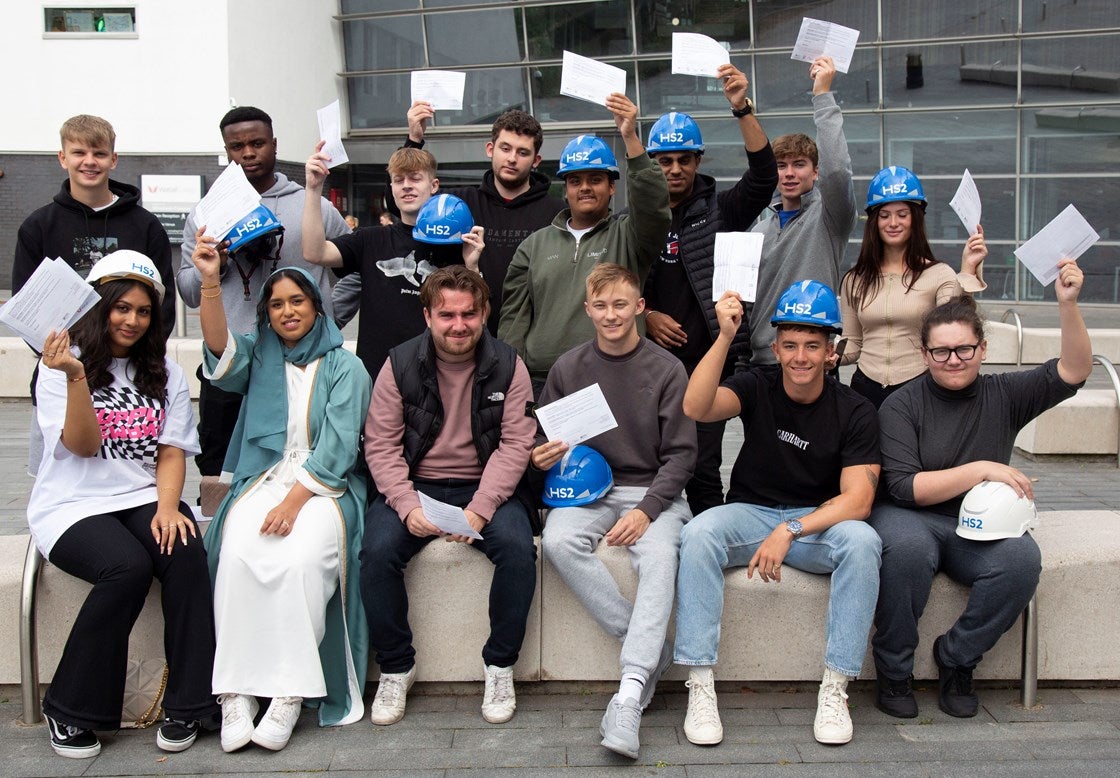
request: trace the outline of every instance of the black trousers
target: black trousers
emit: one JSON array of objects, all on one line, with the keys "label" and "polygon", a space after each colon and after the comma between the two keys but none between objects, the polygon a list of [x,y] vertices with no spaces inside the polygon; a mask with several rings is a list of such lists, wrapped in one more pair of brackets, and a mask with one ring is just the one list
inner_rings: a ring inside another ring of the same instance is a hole
[{"label": "black trousers", "polygon": [[887,386],[882,385],[867,376],[857,367],[851,378],[851,388],[869,400],[878,409],[886,398],[891,394],[914,379],[910,379],[901,383]]},{"label": "black trousers", "polygon": [[[149,528],[157,505],[152,503],[134,508],[86,517],[70,527],[54,545],[49,561],[60,569],[93,585],[76,618],[43,704],[43,711],[61,722],[88,729],[116,729],[120,726],[130,633],[143,607],[154,576],[161,581],[165,655],[169,669],[164,701],[165,715],[182,720],[206,720],[220,712],[210,689],[215,643],[210,579],[201,536],[177,543],[172,554],[162,556]],[[178,510],[194,524],[190,509],[182,502]]]},{"label": "black trousers", "polygon": [[197,374],[201,384],[199,398],[199,424],[198,429],[201,453],[194,458],[200,474],[204,476],[216,476],[221,474],[226,453],[241,407],[243,395],[225,391],[215,386],[203,376],[200,365]]}]

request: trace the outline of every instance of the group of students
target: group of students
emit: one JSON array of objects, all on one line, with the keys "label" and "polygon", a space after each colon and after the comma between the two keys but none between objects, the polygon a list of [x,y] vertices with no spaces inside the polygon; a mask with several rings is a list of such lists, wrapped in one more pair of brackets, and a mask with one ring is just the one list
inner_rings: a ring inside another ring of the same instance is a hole
[{"label": "group of students", "polygon": [[[754,114],[745,75],[729,64],[719,74],[750,163],[739,183],[723,192],[699,169],[704,148],[697,124],[684,113],[663,115],[642,144],[635,105],[621,93],[606,100],[624,144],[630,210],[620,215],[609,207],[621,171],[609,147],[595,136],[577,136],[560,156],[566,203],[547,196],[548,180],[539,174],[541,125],[519,110],[499,116],[485,150],[493,162],[480,187],[442,193],[422,134],[433,110],[419,102],[408,111],[409,138],[387,165],[400,222],[351,231],[321,194],[329,162],[320,145],[306,162],[304,191],[277,172],[271,121],[259,108],[236,108],[221,120],[222,141],[279,222],[238,251],[190,217],[175,284],[188,304],[198,306],[204,341],[199,429],[194,430],[185,378],[164,350],[165,256],[123,241],[88,272],[103,300],[73,330],[48,337],[34,391],[44,448],[27,514],[35,542],[52,564],[95,585],[80,611],[43,704],[55,752],[80,759],[101,750],[95,731],[119,725],[128,640],[153,575],[162,581],[168,673],[159,748],[181,752],[220,721],[222,749],[285,748],[303,706],[316,707],[321,726],[360,720],[370,649],[382,673],[370,710],[374,725],[400,721],[417,672],[403,573],[412,557],[442,533],[424,509],[430,499],[458,506],[479,537],[446,536],[483,552],[493,563],[482,716],[491,723],[508,721],[517,707],[513,676],[535,587],[537,510],[544,495],[543,553],[602,628],[621,642],[620,685],[602,717],[602,745],[637,758],[641,717],[660,676],[673,662],[690,667],[684,734],[697,745],[723,740],[714,683],[726,568],[743,566],[766,582],[781,582],[783,565],[832,576],[815,738],[836,745],[853,738],[845,685],[859,673],[873,620],[879,708],[901,718],[918,714],[910,682],[919,620],[937,570],[973,587],[965,613],[934,645],[942,708],[958,717],[976,714],[971,671],[1031,598],[1041,563],[1029,534],[986,543],[955,535],[960,497],[982,481],[1001,481],[1029,498],[1030,480],[1008,464],[1015,432],[1030,419],[1075,392],[1091,371],[1091,351],[1077,302],[1083,278],[1075,262],[1064,260],[1056,284],[1062,327],[1062,358],[1022,373],[980,377],[984,325],[966,290],[982,289],[983,233],[969,238],[958,275],[934,259],[924,234],[921,183],[905,168],[885,168],[871,183],[864,243],[857,265],[840,280],[842,250],[856,219],[851,167],[828,57],[810,66],[817,140],[799,134],[768,141]],[[64,193],[87,220],[118,203],[111,130],[78,116],[62,128]],[[619,424],[581,446],[544,438],[532,410],[597,383]],[[711,301],[715,233],[753,227],[765,236],[754,305],[731,292]],[[225,491],[203,542],[183,495],[186,455],[196,455],[205,488]],[[357,357],[343,348],[326,267],[360,300]],[[593,552],[602,541],[629,549],[640,583],[631,603]],[[719,472],[724,424],[738,415],[745,435],[725,496]],[[42,258],[32,227],[46,218],[37,212],[20,231],[20,252]],[[851,389],[825,374],[841,361],[860,365]],[[665,640],[676,601],[676,637]]]}]

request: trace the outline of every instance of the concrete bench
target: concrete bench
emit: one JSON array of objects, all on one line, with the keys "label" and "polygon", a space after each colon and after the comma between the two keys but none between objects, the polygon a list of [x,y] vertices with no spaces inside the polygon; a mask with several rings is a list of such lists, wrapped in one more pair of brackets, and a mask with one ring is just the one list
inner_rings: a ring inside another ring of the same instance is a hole
[{"label": "concrete bench", "polygon": [[1112,390],[1096,390],[1082,389],[1075,396],[1060,403],[1028,423],[1018,434],[1015,440],[1015,447],[1031,454],[1055,455],[1060,454],[1094,455],[1118,454],[1120,419],[1117,394]]},{"label": "concrete bench", "polygon": [[[1022,365],[1037,365],[1059,356],[1061,339],[1059,328],[1024,327],[1022,331]],[[1019,347],[1015,324],[989,320],[984,323],[987,346],[986,362],[994,364],[1016,364]],[[1089,331],[1094,353],[1105,357],[1115,364],[1120,364],[1120,329],[1098,328]]]}]

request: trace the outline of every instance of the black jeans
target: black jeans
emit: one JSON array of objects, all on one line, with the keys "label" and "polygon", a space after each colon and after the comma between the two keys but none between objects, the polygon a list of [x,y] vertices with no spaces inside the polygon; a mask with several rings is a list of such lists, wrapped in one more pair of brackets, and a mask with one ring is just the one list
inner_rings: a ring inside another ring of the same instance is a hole
[{"label": "black jeans", "polygon": [[[366,512],[360,571],[361,592],[370,631],[370,644],[382,673],[404,673],[414,665],[415,654],[408,619],[408,597],[404,582],[404,569],[415,555],[438,535],[422,538],[412,535],[395,511],[389,507],[380,494]],[[525,508],[516,498],[511,498],[499,508],[481,532],[483,540],[473,542],[472,547],[484,553],[495,566],[489,597],[490,636],[481,653],[487,665],[507,667],[517,662],[536,585],[536,549]],[[477,490],[479,482],[461,482],[441,485],[416,481],[416,489],[440,501],[461,507],[467,506]],[[457,636],[449,635],[444,639],[455,640]]]},{"label": "black jeans", "polygon": [[851,388],[871,402],[878,409],[886,398],[891,394],[915,379],[910,379],[898,384],[884,386],[868,377],[857,367],[851,378]]},{"label": "black jeans", "polygon": [[[189,539],[187,546],[178,541],[171,555],[161,555],[149,527],[157,505],[152,503],[134,508],[84,518],[68,529],[54,544],[49,561],[58,568],[93,585],[74,622],[42,707],[44,712],[61,722],[88,729],[118,729],[121,720],[129,637],[151,587],[153,575],[161,581],[165,655],[169,669],[164,701],[166,716],[184,720],[206,720],[220,712],[210,688],[215,644],[210,578],[201,536]],[[194,524],[190,509],[182,502],[178,510]]]},{"label": "black jeans", "polygon": [[194,458],[201,476],[216,476],[221,474],[223,464],[243,400],[243,395],[224,391],[203,376],[200,366],[197,375],[201,383],[199,397],[199,422],[198,429],[201,453]]}]

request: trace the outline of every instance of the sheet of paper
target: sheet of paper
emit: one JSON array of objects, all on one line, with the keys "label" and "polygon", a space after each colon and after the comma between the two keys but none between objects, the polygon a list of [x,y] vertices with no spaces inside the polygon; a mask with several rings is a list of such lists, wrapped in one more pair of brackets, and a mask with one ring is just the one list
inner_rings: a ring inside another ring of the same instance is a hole
[{"label": "sheet of paper", "polygon": [[411,98],[413,102],[420,101],[430,102],[434,110],[462,110],[465,87],[466,73],[457,71],[429,70],[425,71],[412,71],[411,76]]},{"label": "sheet of paper", "polygon": [[1013,252],[1016,256],[1044,286],[1054,281],[1058,274],[1057,262],[1066,257],[1076,259],[1098,240],[1099,236],[1075,207],[1071,204],[1034,236]]},{"label": "sheet of paper", "polygon": [[859,35],[859,31],[845,26],[805,17],[803,21],[790,59],[811,62],[822,56],[830,56],[833,60],[837,71],[847,74]]},{"label": "sheet of paper", "polygon": [[59,332],[70,327],[98,302],[100,297],[91,285],[60,258],[53,259],[45,258],[18,293],[12,296],[7,303],[0,307],[0,320],[26,340],[28,344],[38,352],[42,352],[45,339],[51,330]]},{"label": "sheet of paper", "polygon": [[437,500],[421,492],[417,492],[425,518],[441,530],[451,535],[461,535],[481,540],[482,536],[472,528],[467,519],[463,509]]},{"label": "sheet of paper", "polygon": [[754,232],[717,232],[715,238],[712,300],[717,302],[726,290],[737,291],[744,302],[755,302],[760,260],[763,242],[763,234]]},{"label": "sheet of paper", "polygon": [[959,186],[950,202],[951,207],[957,214],[970,236],[978,233],[978,226],[981,220],[981,202],[978,190],[969,172],[966,168]]},{"label": "sheet of paper", "polygon": [[230,163],[197,205],[197,223],[206,225],[205,235],[221,239],[239,222],[260,204],[261,198],[259,194],[248,181],[242,168],[234,163]]},{"label": "sheet of paper", "polygon": [[570,447],[618,426],[599,385],[596,383],[576,392],[537,409],[536,414],[548,440],[562,440]]},{"label": "sheet of paper", "polygon": [[717,77],[718,68],[722,65],[730,63],[730,55],[726,48],[715,40],[705,35],[693,33],[672,33],[672,56],[671,73],[708,77]]},{"label": "sheet of paper", "polygon": [[350,161],[343,145],[341,135],[341,113],[339,99],[335,101],[317,111],[317,116],[320,140],[326,141],[322,151],[332,158],[327,168],[332,168]]},{"label": "sheet of paper", "polygon": [[575,54],[564,50],[561,78],[560,94],[605,106],[607,97],[613,92],[626,93],[626,71],[617,67]]}]

